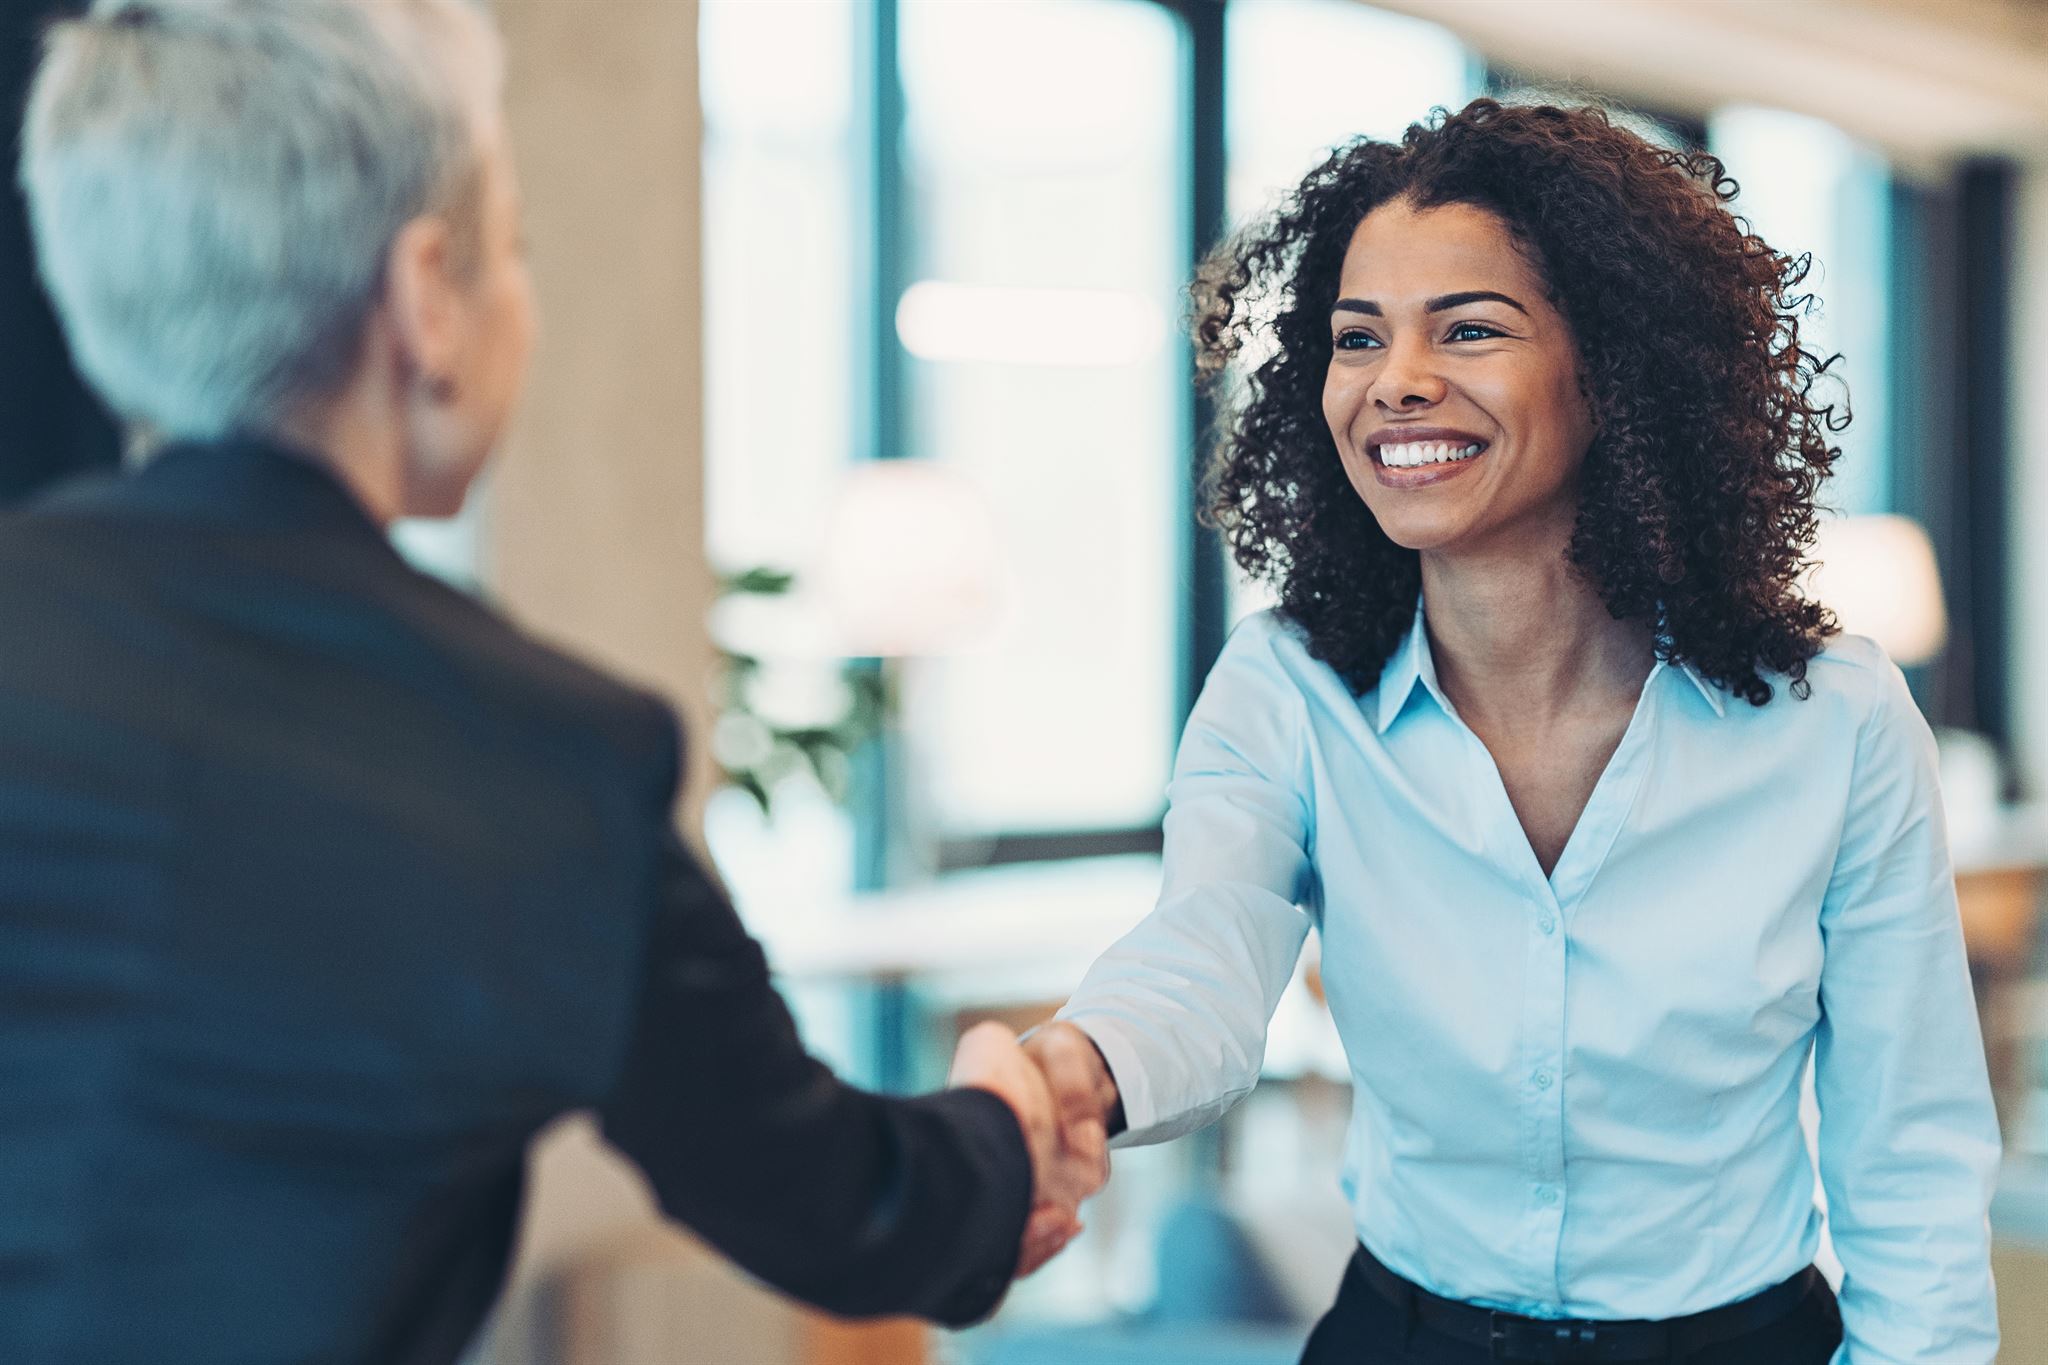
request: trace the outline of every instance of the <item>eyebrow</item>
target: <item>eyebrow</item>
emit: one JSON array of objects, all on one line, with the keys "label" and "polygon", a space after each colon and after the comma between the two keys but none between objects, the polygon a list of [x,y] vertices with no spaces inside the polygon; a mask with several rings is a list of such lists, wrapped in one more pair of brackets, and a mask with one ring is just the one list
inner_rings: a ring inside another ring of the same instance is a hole
[{"label": "eyebrow", "polygon": [[[1469,290],[1437,296],[1425,301],[1424,308],[1427,313],[1441,312],[1475,302],[1490,301],[1502,303],[1527,316],[1529,311],[1515,299],[1505,294],[1488,290]],[[1378,302],[1347,297],[1338,299],[1332,308],[1332,312],[1350,311],[1373,316],[1385,316]]]}]

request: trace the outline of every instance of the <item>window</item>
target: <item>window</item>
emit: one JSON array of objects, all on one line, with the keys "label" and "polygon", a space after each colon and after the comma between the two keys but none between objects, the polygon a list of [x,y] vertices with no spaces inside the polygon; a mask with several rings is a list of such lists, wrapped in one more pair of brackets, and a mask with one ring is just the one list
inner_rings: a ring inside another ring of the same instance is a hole
[{"label": "window", "polygon": [[1187,264],[1182,221],[1180,35],[1174,14],[1145,0],[1031,0],[1027,3],[904,0],[899,10],[909,285],[895,305],[896,332],[908,354],[902,453],[956,467],[988,494],[1010,578],[1001,617],[979,649],[918,664],[923,685],[906,717],[919,780],[929,789],[934,818],[946,836],[1147,825],[1159,819],[1170,756],[1176,610],[1173,564],[1185,360],[1174,336]]},{"label": "window", "polygon": [[1363,136],[1392,140],[1439,105],[1454,111],[1479,92],[1480,69],[1473,55],[1450,32],[1430,23],[1369,8],[1353,0],[1233,0],[1226,8],[1228,201],[1233,222],[1267,209],[1334,147]]},{"label": "window", "polygon": [[1837,369],[1852,402],[1854,423],[1838,437],[1844,452],[1831,481],[1830,503],[1845,514],[1883,511],[1892,507],[1892,433],[1888,398],[1890,263],[1890,179],[1884,161],[1833,126],[1810,117],[1739,105],[1717,112],[1708,125],[1709,146],[1742,187],[1733,206],[1772,247],[1795,254],[1812,251],[1815,266],[1802,287],[1818,295],[1823,309],[1802,323],[1802,345],[1819,355],[1843,354]]},{"label": "window", "polygon": [[706,124],[703,147],[707,547],[714,564],[725,571],[800,564],[822,531],[831,495],[852,452],[859,259],[856,252],[855,15],[853,0],[807,0],[796,23],[784,7],[745,0],[703,0],[700,24],[701,89]]}]

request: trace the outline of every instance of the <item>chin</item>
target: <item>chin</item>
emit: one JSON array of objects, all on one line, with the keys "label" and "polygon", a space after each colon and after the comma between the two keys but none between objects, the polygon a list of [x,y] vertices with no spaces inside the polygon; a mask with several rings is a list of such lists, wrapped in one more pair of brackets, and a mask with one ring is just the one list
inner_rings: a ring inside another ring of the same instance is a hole
[{"label": "chin", "polygon": [[410,519],[425,519],[430,520],[451,518],[459,514],[466,500],[464,496],[458,494],[447,496],[419,497],[409,498],[403,515]]},{"label": "chin", "polygon": [[1453,546],[1463,537],[1468,528],[1463,519],[1409,515],[1382,515],[1375,509],[1375,520],[1390,540],[1405,549],[1421,552],[1437,551]]},{"label": "chin", "polygon": [[416,479],[410,483],[406,491],[403,513],[407,518],[442,519],[455,516],[461,512],[478,470],[472,469],[460,477],[451,477],[445,474],[434,477]]}]

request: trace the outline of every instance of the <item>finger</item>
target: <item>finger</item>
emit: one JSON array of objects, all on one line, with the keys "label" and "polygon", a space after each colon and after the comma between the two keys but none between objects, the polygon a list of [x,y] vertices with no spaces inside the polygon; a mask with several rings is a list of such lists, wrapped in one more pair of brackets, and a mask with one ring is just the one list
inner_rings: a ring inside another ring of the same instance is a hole
[{"label": "finger", "polygon": [[1082,1229],[1082,1225],[1069,1214],[1059,1211],[1061,1215],[1058,1220],[1033,1225],[1024,1239],[1017,1272],[1019,1278],[1032,1274],[1064,1249]]},{"label": "finger", "polygon": [[1063,1140],[1072,1158],[1086,1168],[1092,1182],[1091,1195],[1106,1185],[1110,1172],[1110,1164],[1106,1126],[1098,1119],[1087,1119],[1067,1126],[1063,1132]]},{"label": "finger", "polygon": [[1047,1170],[1037,1194],[1041,1202],[1052,1201],[1073,1209],[1098,1194],[1105,1183],[1104,1167],[1099,1159],[1077,1155],[1063,1148],[1057,1158]]},{"label": "finger", "polygon": [[1092,1043],[1063,1031],[1048,1048],[1044,1063],[1049,1084],[1063,1113],[1092,1113],[1100,1110],[1100,1090],[1097,1059]]},{"label": "finger", "polygon": [[1044,1069],[1060,1112],[1069,1118],[1090,1117],[1106,1120],[1117,1100],[1115,1083],[1096,1045],[1085,1033],[1071,1025],[1064,1025],[1049,1041],[1042,1051],[1034,1054]]},{"label": "finger", "polygon": [[1042,1167],[1052,1155],[1058,1141],[1057,1130],[1058,1115],[1041,1071],[1022,1054],[1010,1030],[992,1021],[979,1024],[963,1033],[956,1049],[949,1084],[987,1089],[1002,1098],[1014,1112],[1031,1151],[1034,1168]]},{"label": "finger", "polygon": [[1034,1272],[1063,1252],[1082,1231],[1082,1225],[1076,1222],[1048,1236],[1041,1245],[1031,1248],[1029,1257],[1030,1273]]},{"label": "finger", "polygon": [[1016,1046],[1015,1034],[996,1021],[983,1021],[964,1032],[957,1043],[950,1078],[958,1084],[965,1075],[983,1076],[1000,1068],[1007,1053]]},{"label": "finger", "polygon": [[1042,1240],[1058,1236],[1069,1235],[1071,1228],[1078,1222],[1074,1209],[1068,1205],[1056,1203],[1043,1203],[1036,1207],[1028,1218],[1024,1235],[1025,1241]]},{"label": "finger", "polygon": [[1046,1202],[1042,1200],[1034,1208],[1027,1222],[1023,1240],[1028,1243],[1062,1242],[1071,1238],[1079,1227],[1078,1208],[1075,1203],[1063,1201]]}]

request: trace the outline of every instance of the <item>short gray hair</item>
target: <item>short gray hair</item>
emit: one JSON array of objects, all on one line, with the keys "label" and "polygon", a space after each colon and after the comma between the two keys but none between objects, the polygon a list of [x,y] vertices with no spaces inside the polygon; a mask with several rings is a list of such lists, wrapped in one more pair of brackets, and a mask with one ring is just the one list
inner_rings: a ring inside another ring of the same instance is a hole
[{"label": "short gray hair", "polygon": [[455,226],[457,259],[474,252],[485,141],[497,116],[503,58],[494,30],[467,0],[99,0],[86,17],[54,26],[29,100],[21,168],[41,270],[82,371],[118,413],[164,437],[204,438],[277,430],[305,405],[335,392],[351,374],[393,237],[414,216],[440,212]]}]

